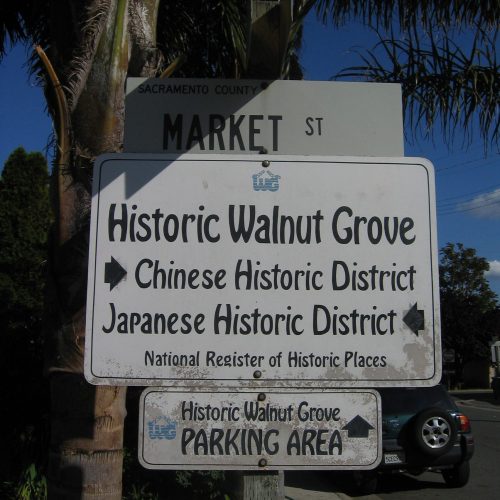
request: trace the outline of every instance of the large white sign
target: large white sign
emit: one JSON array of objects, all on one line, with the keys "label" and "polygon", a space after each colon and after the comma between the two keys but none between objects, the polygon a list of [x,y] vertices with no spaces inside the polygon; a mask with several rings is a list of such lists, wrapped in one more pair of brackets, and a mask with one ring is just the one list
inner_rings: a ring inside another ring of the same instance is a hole
[{"label": "large white sign", "polygon": [[128,152],[159,153],[208,153],[253,154],[257,153],[302,155],[306,154],[323,155],[403,156],[402,98],[400,84],[392,84],[303,81],[281,81],[194,79],[158,79],[128,78],[125,117],[124,150]]},{"label": "large white sign", "polygon": [[138,459],[144,467],[154,469],[251,469],[256,470],[291,469],[372,469],[381,462],[381,416],[380,397],[376,392],[368,390],[361,391],[289,392],[279,391],[229,393],[181,391],[150,388],[142,394],[140,404]]},{"label": "large white sign", "polygon": [[437,257],[433,165],[419,158],[352,158],[187,156],[177,157],[126,154],[102,156],[95,164],[88,288],[85,375],[93,384],[222,386],[233,387],[298,387],[435,385],[441,378]]}]

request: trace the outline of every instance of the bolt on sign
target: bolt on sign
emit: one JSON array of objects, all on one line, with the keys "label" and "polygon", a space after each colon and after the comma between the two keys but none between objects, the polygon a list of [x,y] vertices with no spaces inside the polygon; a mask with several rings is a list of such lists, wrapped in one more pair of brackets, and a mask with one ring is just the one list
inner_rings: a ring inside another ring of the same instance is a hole
[{"label": "bolt on sign", "polygon": [[259,387],[404,386],[437,384],[441,376],[441,362],[433,165],[419,158],[355,158],[201,155],[174,157],[140,154],[102,155],[95,164],[90,247],[85,375],[93,384]]},{"label": "bolt on sign", "polygon": [[124,151],[129,152],[156,153],[195,153],[254,154],[259,153],[301,155],[336,155],[403,156],[401,88],[399,84],[350,82],[230,80],[212,79],[158,79],[128,78],[125,108]]},{"label": "bolt on sign", "polygon": [[170,389],[150,388],[143,392],[140,402],[138,461],[148,469],[250,469],[256,470],[291,469],[372,469],[381,462],[381,407],[379,394],[372,390],[309,392],[290,392],[280,391],[224,393],[204,391],[198,392]]}]

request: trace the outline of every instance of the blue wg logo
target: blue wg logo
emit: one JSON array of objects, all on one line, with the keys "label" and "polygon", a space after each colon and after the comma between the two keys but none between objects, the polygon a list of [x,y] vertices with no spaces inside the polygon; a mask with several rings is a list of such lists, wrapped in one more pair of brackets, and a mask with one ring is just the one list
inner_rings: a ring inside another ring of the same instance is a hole
[{"label": "blue wg logo", "polygon": [[273,174],[270,170],[263,170],[258,173],[252,176],[253,183],[253,187],[254,191],[269,191],[274,192],[279,189],[279,180],[281,176]]},{"label": "blue wg logo", "polygon": [[175,439],[176,435],[176,429],[177,425],[175,421],[172,421],[164,416],[160,416],[155,419],[148,422],[148,434],[150,439],[165,439],[170,440]]}]

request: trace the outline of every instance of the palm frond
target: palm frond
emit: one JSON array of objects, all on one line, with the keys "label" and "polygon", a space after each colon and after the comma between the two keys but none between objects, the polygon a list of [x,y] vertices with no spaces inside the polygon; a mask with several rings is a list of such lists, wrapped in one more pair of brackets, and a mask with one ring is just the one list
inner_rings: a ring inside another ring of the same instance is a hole
[{"label": "palm frond", "polygon": [[6,51],[7,45],[16,43],[16,42],[25,38],[26,34],[23,21],[22,8],[25,2],[21,2],[17,5],[13,2],[2,2],[0,5],[0,57],[4,56]]},{"label": "palm frond", "polygon": [[497,29],[500,13],[500,2],[495,0],[367,0],[318,0],[316,7],[318,15],[324,22],[331,20],[337,27],[355,19],[387,31],[396,20],[404,31],[418,24],[425,30],[430,31],[434,25],[449,28],[453,26],[470,26],[479,25],[487,29]]},{"label": "palm frond", "polygon": [[79,20],[79,36],[68,65],[66,67],[64,73],[66,77],[65,87],[67,91],[67,97],[70,110],[73,111],[80,95],[85,85],[87,78],[92,66],[93,56],[95,53],[103,31],[109,9],[107,2],[91,2],[85,7]]},{"label": "palm frond", "polygon": [[294,2],[293,21],[289,33],[287,46],[282,69],[282,75],[284,78],[297,79],[303,79],[303,72],[299,62],[298,52],[300,51],[302,45],[303,29],[303,24],[306,17],[316,4],[316,0],[299,0]]},{"label": "palm frond", "polygon": [[193,77],[235,77],[242,73],[245,65],[247,13],[246,3],[238,0],[208,0],[204,2],[193,0],[178,1],[160,2],[158,21],[158,45],[163,54],[165,67],[169,65],[183,53],[186,58],[186,64],[176,72],[176,76]]},{"label": "palm frond", "polygon": [[441,39],[431,34],[426,45],[422,45],[420,37],[411,36],[404,40],[399,40],[392,36],[380,39],[378,46],[364,54],[360,54],[363,64],[343,70],[335,77],[363,79],[379,82],[393,82],[402,84],[405,115],[412,130],[423,130],[425,135],[431,135],[431,130],[436,121],[440,120],[448,142],[452,141],[456,131],[459,127],[464,129],[467,139],[471,141],[473,128],[477,125],[485,143],[498,146],[500,137],[500,69],[496,54],[496,36],[492,37],[479,28],[467,51],[445,35]]}]

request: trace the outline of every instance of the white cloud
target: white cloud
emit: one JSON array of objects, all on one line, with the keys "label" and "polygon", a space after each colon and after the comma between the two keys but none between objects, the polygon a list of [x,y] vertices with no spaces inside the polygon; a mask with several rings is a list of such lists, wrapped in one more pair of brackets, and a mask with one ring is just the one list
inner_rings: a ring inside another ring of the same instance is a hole
[{"label": "white cloud", "polygon": [[467,202],[459,204],[458,209],[469,212],[472,215],[482,218],[500,218],[500,189],[496,189],[496,190],[486,193],[480,195]]},{"label": "white cloud", "polygon": [[490,268],[488,272],[484,274],[489,278],[500,278],[500,260],[492,260],[494,261],[489,261]]}]

